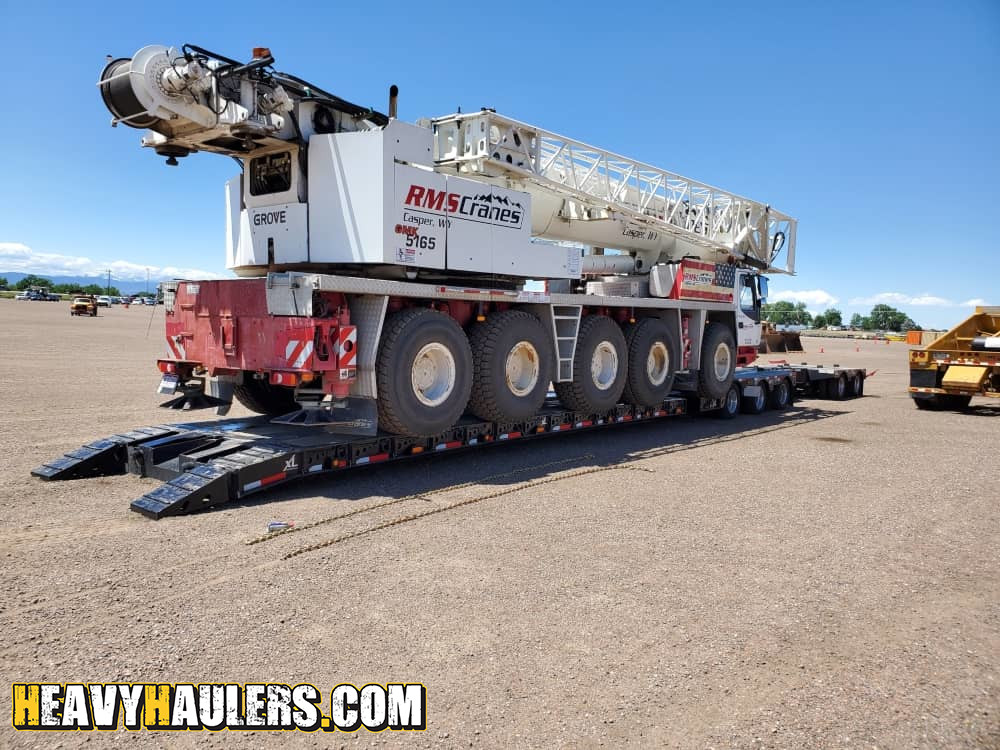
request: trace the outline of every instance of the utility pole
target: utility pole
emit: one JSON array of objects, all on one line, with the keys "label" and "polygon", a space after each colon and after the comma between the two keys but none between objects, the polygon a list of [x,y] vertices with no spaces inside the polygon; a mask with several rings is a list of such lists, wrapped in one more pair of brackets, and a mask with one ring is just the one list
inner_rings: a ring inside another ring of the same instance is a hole
[{"label": "utility pole", "polygon": [[107,271],[107,289],[106,293],[109,297],[110,295],[110,287],[111,275],[111,271],[109,268]]},{"label": "utility pole", "polygon": [[145,291],[147,296],[148,296],[149,290],[149,274],[150,272],[148,266],[146,269],[146,286]]}]

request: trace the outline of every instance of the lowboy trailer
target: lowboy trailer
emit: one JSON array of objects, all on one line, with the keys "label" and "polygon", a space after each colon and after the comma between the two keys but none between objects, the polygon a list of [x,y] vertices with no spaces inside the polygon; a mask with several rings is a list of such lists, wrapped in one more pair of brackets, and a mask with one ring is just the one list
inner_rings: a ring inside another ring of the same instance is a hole
[{"label": "lowboy trailer", "polygon": [[315,428],[271,422],[266,416],[145,427],[97,440],[35,469],[32,474],[45,480],[65,480],[128,473],[161,480],[165,483],[130,503],[132,510],[154,519],[197,512],[259,494],[287,482],[314,477],[328,477],[354,468],[461,450],[468,450],[574,432],[640,423],[700,412],[731,419],[741,412],[757,415],[766,409],[785,410],[797,395],[808,394],[839,398],[860,396],[863,389],[817,388],[817,383],[864,382],[865,371],[793,366],[739,368],[727,394],[721,399],[689,397],[676,392],[655,407],[639,407],[623,403],[601,413],[568,412],[551,393],[539,413],[517,422],[488,422],[466,417],[438,436],[419,438],[386,433],[370,437],[337,434],[332,427]]}]

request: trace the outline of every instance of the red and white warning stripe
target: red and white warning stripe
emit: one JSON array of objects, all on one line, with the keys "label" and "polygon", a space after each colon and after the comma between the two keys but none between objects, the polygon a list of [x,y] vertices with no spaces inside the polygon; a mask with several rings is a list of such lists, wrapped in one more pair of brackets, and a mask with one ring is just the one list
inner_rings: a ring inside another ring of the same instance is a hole
[{"label": "red and white warning stripe", "polygon": [[288,366],[294,369],[301,369],[312,354],[314,345],[312,340],[305,341],[291,340],[286,344],[285,357]]},{"label": "red and white warning stripe", "polygon": [[177,337],[167,336],[166,338],[168,353],[172,358],[179,360],[186,360],[186,352],[183,342],[179,336]]},{"label": "red and white warning stripe", "polygon": [[340,326],[338,333],[338,363],[340,368],[350,368],[356,366],[357,348],[357,330],[355,326]]}]

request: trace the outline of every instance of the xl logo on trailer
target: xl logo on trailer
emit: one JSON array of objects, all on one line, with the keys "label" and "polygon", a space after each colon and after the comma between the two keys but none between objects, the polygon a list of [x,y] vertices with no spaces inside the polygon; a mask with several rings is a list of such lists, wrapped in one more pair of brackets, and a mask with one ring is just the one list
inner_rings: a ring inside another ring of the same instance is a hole
[{"label": "xl logo on trailer", "polygon": [[521,203],[492,193],[468,195],[433,189],[411,184],[404,202],[408,206],[422,208],[435,213],[445,213],[459,218],[513,228],[520,228],[526,211]]}]

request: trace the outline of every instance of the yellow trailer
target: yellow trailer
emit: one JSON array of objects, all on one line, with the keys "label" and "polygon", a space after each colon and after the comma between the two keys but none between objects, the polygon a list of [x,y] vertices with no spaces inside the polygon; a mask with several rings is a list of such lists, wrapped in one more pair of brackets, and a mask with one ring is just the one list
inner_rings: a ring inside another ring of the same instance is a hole
[{"label": "yellow trailer", "polygon": [[910,370],[910,383],[909,392],[917,407],[923,409],[961,409],[968,406],[973,396],[1000,398],[1000,307],[977,307],[973,315],[932,342],[922,349],[912,349],[909,354]]}]

